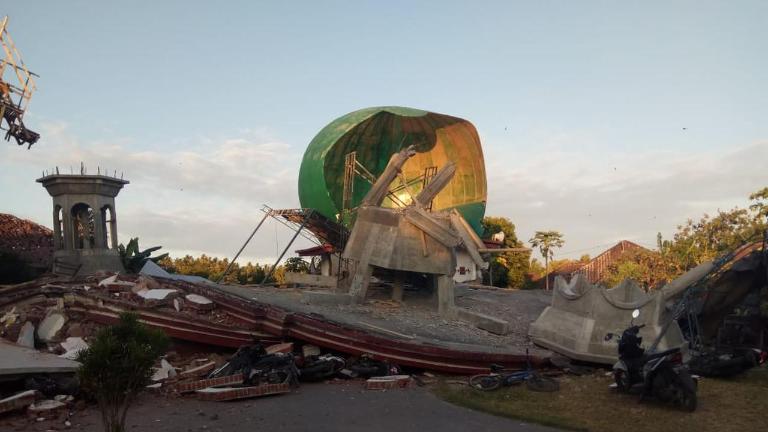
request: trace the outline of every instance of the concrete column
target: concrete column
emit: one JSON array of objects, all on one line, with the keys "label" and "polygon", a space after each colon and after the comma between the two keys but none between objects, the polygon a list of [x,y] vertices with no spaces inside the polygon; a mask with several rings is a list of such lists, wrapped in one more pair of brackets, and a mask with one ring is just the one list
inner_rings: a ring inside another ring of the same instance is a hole
[{"label": "concrete column", "polygon": [[107,248],[106,241],[105,222],[103,214],[101,210],[102,204],[101,200],[97,198],[92,201],[91,204],[94,216],[94,249],[103,249]]},{"label": "concrete column", "polygon": [[454,282],[452,276],[442,275],[437,275],[436,277],[438,304],[438,313],[443,316],[450,317],[454,317],[456,314],[456,309],[454,299]]},{"label": "concrete column", "polygon": [[64,248],[61,240],[62,233],[61,232],[61,221],[59,218],[59,210],[56,208],[59,206],[54,205],[53,216],[54,245],[54,249],[58,250]]},{"label": "concrete column", "polygon": [[392,300],[399,302],[403,302],[404,282],[404,276],[402,272],[396,272],[393,286],[392,291]]},{"label": "concrete column", "polygon": [[367,290],[369,286],[373,271],[373,267],[367,264],[367,259],[366,262],[358,262],[356,266],[354,274],[351,281],[349,293],[352,297],[354,303],[360,303],[364,302],[367,294]]},{"label": "concrete column", "polygon": [[118,245],[117,228],[116,213],[114,203],[114,199],[110,204],[111,217],[110,230],[111,241],[113,249],[117,249]]},{"label": "concrete column", "polygon": [[68,201],[65,200],[59,203],[62,207],[64,233],[63,231],[64,243],[64,249],[69,250],[75,250],[74,243],[73,222],[71,214],[71,207]]}]

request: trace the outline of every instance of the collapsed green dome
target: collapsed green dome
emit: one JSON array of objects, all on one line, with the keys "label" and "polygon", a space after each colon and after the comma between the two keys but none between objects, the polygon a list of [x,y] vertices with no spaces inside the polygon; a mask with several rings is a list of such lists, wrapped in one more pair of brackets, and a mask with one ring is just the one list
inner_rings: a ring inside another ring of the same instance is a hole
[{"label": "collapsed green dome", "polygon": [[[482,234],[481,222],[484,215],[487,196],[486,176],[481,144],[475,127],[468,121],[452,116],[404,107],[375,107],[355,111],[336,119],[321,130],[310,143],[303,157],[299,174],[299,199],[302,207],[314,209],[332,220],[336,220],[343,207],[344,172],[346,155],[354,151],[358,162],[378,178],[393,154],[411,145],[415,146],[417,154],[408,160],[402,171],[407,181],[419,178],[430,167],[443,168],[450,160],[456,164],[456,174],[448,185],[434,199],[432,208],[436,210],[457,209],[477,233]],[[372,186],[360,176],[355,176],[350,207],[357,207]],[[414,182],[409,188],[415,194],[421,190],[422,182]],[[394,207],[399,205],[394,201],[386,199],[383,206]],[[393,188],[401,184],[397,178],[393,183]]]}]

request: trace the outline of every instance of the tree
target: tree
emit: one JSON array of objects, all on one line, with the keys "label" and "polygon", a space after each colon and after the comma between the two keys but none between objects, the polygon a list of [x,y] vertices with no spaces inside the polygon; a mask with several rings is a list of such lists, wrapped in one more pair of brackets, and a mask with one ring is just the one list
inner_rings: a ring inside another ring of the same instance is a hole
[{"label": "tree", "polygon": [[125,312],[120,315],[120,320],[116,325],[103,328],[99,330],[89,348],[78,353],[77,361],[81,363],[78,373],[81,387],[94,396],[100,408],[105,432],[124,432],[127,412],[138,394],[150,383],[154,364],[159,357],[167,348],[169,341],[167,336],[161,331],[149,328],[140,323],[136,314]]},{"label": "tree", "polygon": [[603,275],[601,282],[609,287],[612,287],[617,285],[627,278],[635,280],[649,290],[659,287],[677,277],[681,272],[680,267],[674,262],[658,252],[644,249],[633,249],[623,253],[617,260],[608,265]]},{"label": "tree", "polygon": [[300,273],[309,273],[309,264],[300,257],[291,257],[286,260],[285,266],[285,270],[289,272]]},{"label": "tree", "polygon": [[[484,284],[501,287],[523,288],[529,271],[529,253],[511,252],[492,255],[489,261],[490,271],[483,276]],[[518,240],[515,230],[515,226],[509,219],[502,217],[485,217],[482,222],[484,232],[483,237],[487,238],[502,231],[504,235],[503,246],[507,248],[517,248],[523,246],[522,242]],[[493,277],[491,281],[491,273]]]},{"label": "tree", "polygon": [[549,290],[549,279],[548,275],[549,271],[549,260],[554,257],[554,249],[562,247],[564,245],[563,234],[557,231],[536,231],[533,237],[529,241],[533,248],[538,248],[545,260],[545,286],[546,290]]},{"label": "tree", "polygon": [[168,257],[168,253],[165,253],[156,257],[151,257],[151,254],[161,248],[161,246],[157,246],[149,248],[143,251],[139,250],[138,238],[131,238],[127,245],[119,244],[118,249],[121,259],[126,270],[132,273],[136,273],[140,272],[146,262],[150,260],[156,263]]},{"label": "tree", "polygon": [[753,211],[756,212],[756,218],[764,220],[768,218],[768,186],[748,196],[750,200],[755,202],[748,207]]}]

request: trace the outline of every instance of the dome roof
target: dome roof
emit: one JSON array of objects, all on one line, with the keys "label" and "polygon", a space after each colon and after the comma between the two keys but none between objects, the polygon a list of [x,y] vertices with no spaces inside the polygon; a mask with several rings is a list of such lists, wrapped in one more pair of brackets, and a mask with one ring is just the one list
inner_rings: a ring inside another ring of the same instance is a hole
[{"label": "dome roof", "polygon": [[[475,127],[468,121],[452,116],[404,107],[373,107],[352,112],[333,121],[321,130],[309,144],[302,161],[299,176],[299,198],[302,207],[315,209],[328,218],[336,220],[342,209],[345,158],[347,154],[354,151],[358,162],[375,176],[379,176],[393,154],[411,145],[415,146],[417,154],[407,161],[402,171],[407,181],[414,180],[425,174],[425,169],[431,167],[441,168],[449,162],[456,163],[456,174],[448,185],[435,198],[432,208],[438,210],[457,209],[478,233],[482,233],[481,222],[484,215],[487,192],[485,168],[480,141]],[[355,176],[351,206],[356,208],[370,188],[370,184],[359,176]],[[422,181],[416,181],[408,187],[415,195],[422,189]],[[387,199],[382,205],[396,207],[396,203]],[[400,185],[400,180],[393,181],[393,187]],[[402,190],[403,199],[409,196]]]}]

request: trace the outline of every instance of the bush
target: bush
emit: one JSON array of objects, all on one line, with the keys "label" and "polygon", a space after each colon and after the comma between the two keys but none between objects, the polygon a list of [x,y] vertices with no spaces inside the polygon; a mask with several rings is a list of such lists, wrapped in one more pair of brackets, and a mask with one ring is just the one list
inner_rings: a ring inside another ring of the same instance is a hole
[{"label": "bush", "polygon": [[149,328],[140,323],[136,314],[126,312],[120,315],[120,323],[101,329],[88,349],[80,352],[77,359],[81,364],[78,373],[82,389],[96,400],[101,411],[103,425],[106,432],[124,432],[127,411],[139,393],[150,383],[155,362],[168,348],[169,338],[161,331]]}]

